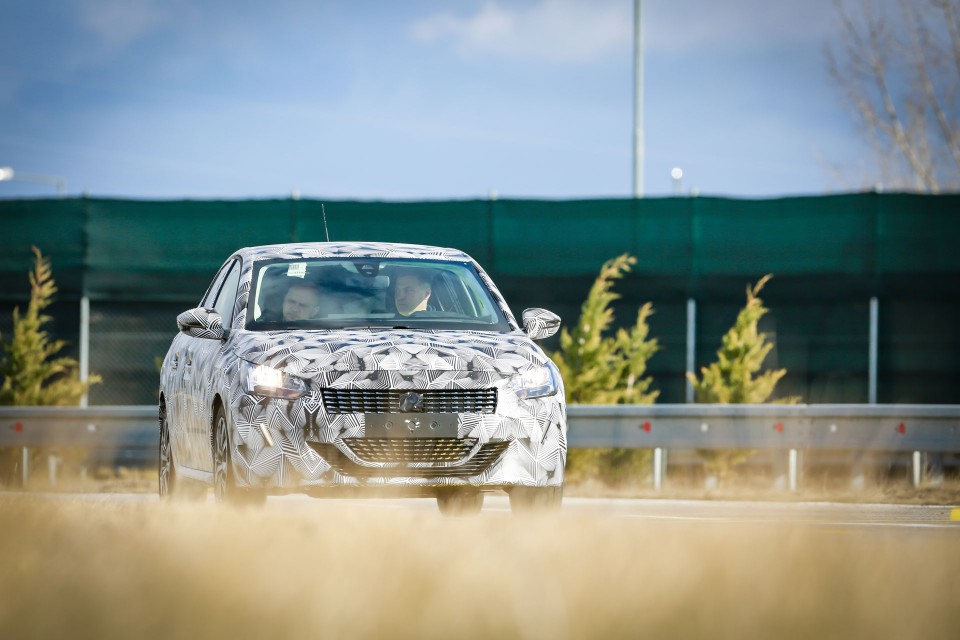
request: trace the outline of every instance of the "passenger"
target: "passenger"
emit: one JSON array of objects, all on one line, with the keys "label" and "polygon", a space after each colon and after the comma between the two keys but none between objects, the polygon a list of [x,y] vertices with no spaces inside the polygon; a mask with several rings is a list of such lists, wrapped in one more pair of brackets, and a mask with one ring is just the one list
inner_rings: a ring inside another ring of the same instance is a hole
[{"label": "passenger", "polygon": [[321,307],[320,303],[321,295],[319,291],[314,285],[307,283],[296,283],[290,287],[284,298],[283,305],[283,321],[296,321],[312,319],[318,315]]},{"label": "passenger", "polygon": [[400,315],[407,316],[419,311],[424,311],[428,309],[428,302],[432,292],[429,279],[422,270],[411,270],[404,272],[396,278],[395,289],[395,302],[397,310]]}]

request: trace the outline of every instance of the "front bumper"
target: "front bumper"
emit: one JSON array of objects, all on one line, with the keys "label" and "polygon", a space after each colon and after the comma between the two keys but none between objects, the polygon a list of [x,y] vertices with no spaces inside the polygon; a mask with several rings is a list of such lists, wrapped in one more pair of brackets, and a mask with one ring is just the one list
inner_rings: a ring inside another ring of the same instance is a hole
[{"label": "front bumper", "polygon": [[560,486],[563,482],[566,453],[566,414],[561,392],[550,397],[522,400],[509,390],[500,386],[495,410],[490,413],[448,413],[448,420],[456,420],[455,431],[441,438],[423,437],[370,437],[366,427],[366,414],[357,412],[336,413],[325,405],[319,389],[293,401],[241,395],[232,404],[232,458],[237,484],[279,491],[307,491],[329,487],[402,486],[412,487],[467,486],[482,488],[508,488],[512,486]]}]

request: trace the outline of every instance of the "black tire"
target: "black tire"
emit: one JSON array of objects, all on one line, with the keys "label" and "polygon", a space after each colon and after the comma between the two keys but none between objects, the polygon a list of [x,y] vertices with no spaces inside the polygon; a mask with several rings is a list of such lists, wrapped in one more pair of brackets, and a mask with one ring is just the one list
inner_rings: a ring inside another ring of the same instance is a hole
[{"label": "black tire", "polygon": [[554,487],[514,487],[508,491],[511,511],[516,514],[557,512],[561,507],[563,494],[562,486]]},{"label": "black tire", "polygon": [[484,495],[480,491],[471,489],[452,489],[439,491],[436,496],[438,506],[442,515],[449,517],[476,516],[481,510],[484,500]]},{"label": "black tire", "polygon": [[192,481],[177,474],[173,458],[170,436],[170,429],[165,407],[160,406],[160,434],[158,452],[158,493],[161,500],[165,501],[185,499],[197,501],[206,496],[207,487],[200,483]]},{"label": "black tire", "polygon": [[215,501],[220,504],[230,504],[240,506],[256,506],[264,504],[266,500],[266,493],[259,489],[237,487],[232,464],[225,412],[221,406],[217,404],[213,419],[213,435],[214,493]]}]

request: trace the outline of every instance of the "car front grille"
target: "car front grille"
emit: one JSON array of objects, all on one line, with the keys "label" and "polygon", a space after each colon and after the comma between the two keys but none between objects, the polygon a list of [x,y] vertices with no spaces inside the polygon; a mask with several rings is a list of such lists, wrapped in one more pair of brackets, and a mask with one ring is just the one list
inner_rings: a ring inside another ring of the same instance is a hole
[{"label": "car front grille", "polygon": [[[472,457],[466,459],[478,441],[472,438],[344,438],[343,442],[358,459],[367,464],[382,464],[386,466],[366,466],[351,459],[333,444],[309,442],[309,446],[319,453],[335,470],[343,475],[362,478],[382,477],[465,478],[478,475],[497,462],[510,445],[509,441],[490,442],[482,445]],[[411,466],[415,464],[433,464],[442,466]]]},{"label": "car front grille", "polygon": [[475,438],[346,438],[342,441],[358,459],[370,463],[454,463],[466,457],[477,443]]},{"label": "car front grille", "polygon": [[491,414],[495,412],[497,401],[497,392],[495,388],[481,389],[440,389],[422,390],[325,388],[321,390],[324,407],[327,414],[363,413],[400,413],[401,398],[412,391],[423,397],[423,413],[478,413]]}]

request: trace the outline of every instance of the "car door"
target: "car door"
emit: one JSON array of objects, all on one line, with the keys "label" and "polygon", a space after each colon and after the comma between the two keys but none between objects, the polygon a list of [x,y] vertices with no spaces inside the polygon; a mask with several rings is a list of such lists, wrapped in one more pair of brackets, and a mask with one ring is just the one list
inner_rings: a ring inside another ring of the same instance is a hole
[{"label": "car door", "polygon": [[[197,444],[194,453],[198,469],[213,472],[213,465],[211,431],[215,395],[224,390],[223,371],[229,357],[229,340],[216,340],[200,338],[190,338],[191,342],[188,352],[188,360],[184,375],[195,409],[192,413],[191,440]],[[219,290],[215,294],[210,306],[220,314],[225,329],[231,329],[241,270],[241,260],[237,259],[228,265],[227,273]]]},{"label": "car door", "polygon": [[[220,342],[202,338],[197,338],[181,333],[175,338],[170,357],[171,363],[175,365],[173,381],[177,397],[176,402],[170,404],[173,408],[171,427],[171,437],[177,441],[177,452],[180,464],[196,469],[206,469],[206,461],[210,456],[209,438],[204,443],[205,431],[202,427],[203,418],[197,414],[202,410],[202,401],[198,396],[197,374],[197,353],[203,351],[205,343]],[[201,307],[212,309],[223,286],[224,281],[233,268],[234,261],[229,261],[222,266],[200,302]]]},{"label": "car door", "polygon": [[[195,421],[192,417],[196,410],[195,400],[187,386],[188,381],[192,384],[192,352],[196,339],[181,332],[173,338],[164,366],[163,377],[172,450],[178,465],[193,468],[198,468],[196,436],[195,430],[191,426]],[[230,264],[225,264],[217,273],[200,302],[200,307],[210,307],[221,288],[229,269]],[[188,373],[187,362],[191,365]]]}]

